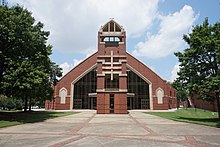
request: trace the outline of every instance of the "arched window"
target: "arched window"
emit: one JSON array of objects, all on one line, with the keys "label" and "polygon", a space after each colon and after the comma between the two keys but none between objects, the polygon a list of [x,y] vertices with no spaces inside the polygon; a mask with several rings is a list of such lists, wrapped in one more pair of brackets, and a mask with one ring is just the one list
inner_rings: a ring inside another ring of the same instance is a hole
[{"label": "arched window", "polygon": [[163,89],[159,88],[156,90],[156,95],[158,100],[158,104],[163,104],[163,101],[164,93]]},{"label": "arched window", "polygon": [[61,99],[60,102],[61,104],[65,104],[66,101],[67,91],[64,87],[61,89],[60,88],[59,95]]}]

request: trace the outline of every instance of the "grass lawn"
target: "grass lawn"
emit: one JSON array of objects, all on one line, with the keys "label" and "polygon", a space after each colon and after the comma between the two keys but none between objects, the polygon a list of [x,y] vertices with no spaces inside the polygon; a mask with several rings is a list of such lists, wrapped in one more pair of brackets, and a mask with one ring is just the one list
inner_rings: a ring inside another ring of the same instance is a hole
[{"label": "grass lawn", "polygon": [[207,110],[199,109],[198,109],[191,108],[186,110],[184,109],[180,109],[174,112],[147,112],[145,113],[150,114],[158,116],[169,119],[177,121],[184,122],[192,123],[204,125],[216,127],[220,128],[220,121],[218,120],[218,116],[216,112],[212,112]]},{"label": "grass lawn", "polygon": [[77,113],[78,112],[58,112],[40,111],[25,112],[19,111],[0,111],[0,128],[5,127],[16,125],[27,123],[41,122],[42,121],[53,118],[58,117],[69,115]]}]

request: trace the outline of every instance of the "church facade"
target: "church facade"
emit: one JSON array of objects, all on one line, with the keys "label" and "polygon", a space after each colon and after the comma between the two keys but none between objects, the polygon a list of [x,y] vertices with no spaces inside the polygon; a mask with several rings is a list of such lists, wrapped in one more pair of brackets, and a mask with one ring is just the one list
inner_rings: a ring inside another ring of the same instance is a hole
[{"label": "church facade", "polygon": [[50,101],[49,100],[45,102],[45,108],[48,110],[60,110],[83,109],[96,109],[98,114],[106,114],[111,113],[126,114],[131,109],[141,109],[164,110],[176,108],[176,91],[171,85],[160,77],[153,71],[133,56],[126,52],[126,33],[122,26],[120,26],[115,20],[111,20],[101,27],[98,33],[98,51],[83,61],[60,79],[58,83],[54,88],[54,99]]}]

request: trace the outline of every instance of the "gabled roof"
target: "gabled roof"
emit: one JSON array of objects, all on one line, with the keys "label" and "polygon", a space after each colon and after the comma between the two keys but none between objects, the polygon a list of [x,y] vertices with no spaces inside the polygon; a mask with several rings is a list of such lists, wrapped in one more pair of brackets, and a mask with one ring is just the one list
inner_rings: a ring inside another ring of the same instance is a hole
[{"label": "gabled roof", "polygon": [[[58,85],[59,85],[62,83],[70,83],[85,74],[82,73],[84,73],[96,65],[97,61],[98,52],[97,52],[92,55],[84,60],[79,64],[71,70],[59,80]],[[153,83],[158,82],[165,82],[165,83],[167,82],[163,79],[156,73],[152,70],[146,65],[136,58],[130,54],[128,53],[126,53],[127,57],[127,65],[128,65],[134,69],[139,73],[145,77],[151,82]]]},{"label": "gabled roof", "polygon": [[122,32],[120,33],[124,32],[124,28],[115,21],[112,19],[111,20],[107,22],[103,27],[102,25],[99,31],[99,32],[108,33],[106,32],[111,33],[117,33]]}]

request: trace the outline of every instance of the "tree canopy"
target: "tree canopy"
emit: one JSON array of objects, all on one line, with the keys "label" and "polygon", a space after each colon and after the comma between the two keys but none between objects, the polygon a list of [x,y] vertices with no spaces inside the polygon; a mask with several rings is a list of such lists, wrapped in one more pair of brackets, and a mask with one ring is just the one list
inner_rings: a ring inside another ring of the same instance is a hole
[{"label": "tree canopy", "polygon": [[217,101],[217,106],[220,118],[220,106],[219,102],[220,82],[220,22],[216,22],[214,25],[210,25],[207,17],[203,23],[203,24],[195,26],[192,31],[189,35],[184,35],[183,38],[185,42],[189,45],[189,48],[185,49],[183,53],[179,52],[175,53],[179,60],[180,64],[180,70],[178,73],[179,77],[177,78],[175,82],[178,83],[183,87],[188,89],[189,93],[193,93],[199,96],[203,100],[212,102]]},{"label": "tree canopy", "polygon": [[0,84],[0,93],[10,97],[20,98],[24,99],[25,103],[25,111],[27,108],[27,102],[28,98],[31,102],[31,98],[51,99],[53,94],[52,85],[55,85],[57,81],[57,77],[62,77],[61,69],[48,57],[52,54],[52,46],[47,43],[49,32],[43,30],[43,23],[37,22],[32,16],[30,11],[19,6],[15,6],[10,8],[6,7],[0,6]]}]

